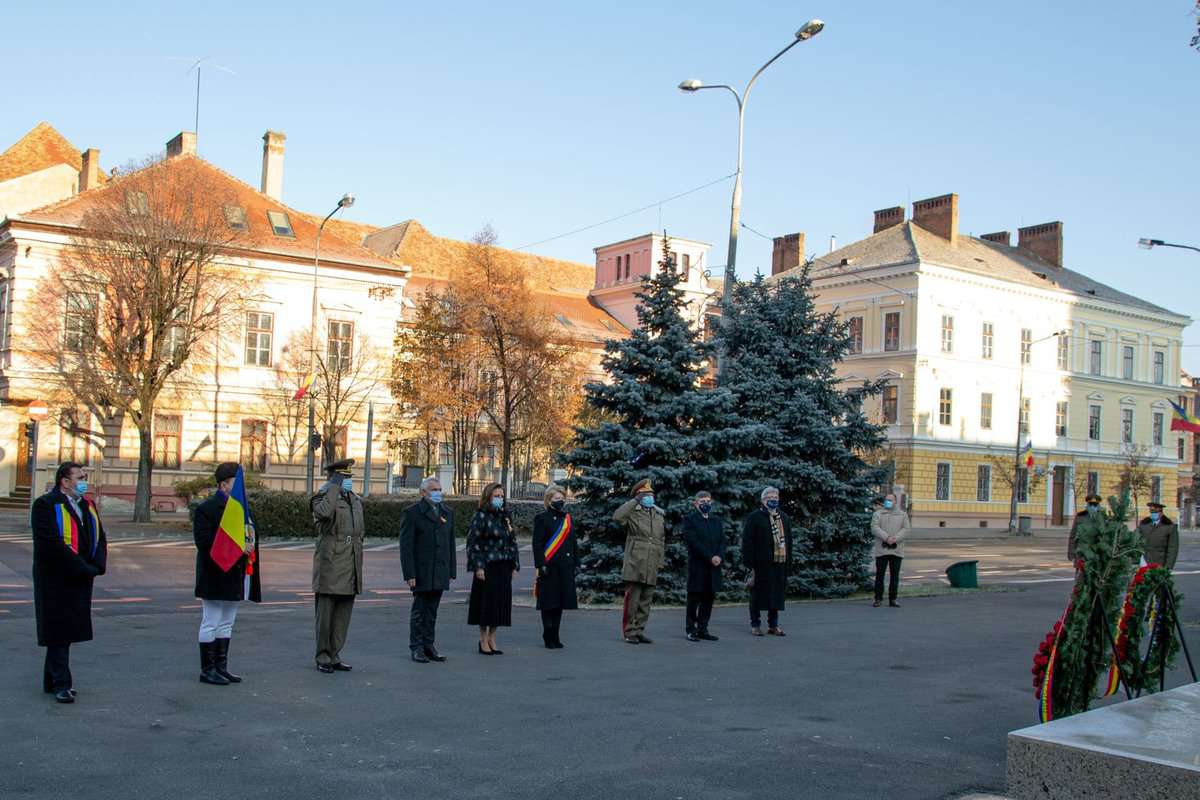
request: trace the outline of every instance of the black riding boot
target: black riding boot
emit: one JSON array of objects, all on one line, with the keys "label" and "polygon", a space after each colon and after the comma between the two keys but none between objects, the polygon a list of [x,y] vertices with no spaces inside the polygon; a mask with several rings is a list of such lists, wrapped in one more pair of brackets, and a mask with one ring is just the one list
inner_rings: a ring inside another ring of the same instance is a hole
[{"label": "black riding boot", "polygon": [[217,654],[217,642],[199,643],[201,659],[201,673],[199,677],[200,682],[214,685],[225,686],[231,683],[217,671],[215,667]]},{"label": "black riding boot", "polygon": [[242,682],[242,678],[229,672],[227,668],[228,664],[228,653],[230,642],[230,638],[219,638],[214,641],[216,652],[215,665],[215,669],[217,673],[231,683],[238,683]]}]

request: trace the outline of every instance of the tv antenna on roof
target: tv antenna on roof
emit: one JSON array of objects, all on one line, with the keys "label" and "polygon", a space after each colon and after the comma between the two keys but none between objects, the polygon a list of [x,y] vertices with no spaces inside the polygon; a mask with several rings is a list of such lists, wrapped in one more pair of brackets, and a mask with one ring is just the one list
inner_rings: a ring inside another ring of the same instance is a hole
[{"label": "tv antenna on roof", "polygon": [[207,65],[232,75],[238,74],[229,68],[211,61],[211,55],[200,58],[189,58],[171,57],[170,60],[192,62],[190,66],[185,73],[185,77],[195,70],[196,76],[195,103],[195,112],[193,132],[198,135],[198,127],[200,104],[201,75],[203,67]]}]

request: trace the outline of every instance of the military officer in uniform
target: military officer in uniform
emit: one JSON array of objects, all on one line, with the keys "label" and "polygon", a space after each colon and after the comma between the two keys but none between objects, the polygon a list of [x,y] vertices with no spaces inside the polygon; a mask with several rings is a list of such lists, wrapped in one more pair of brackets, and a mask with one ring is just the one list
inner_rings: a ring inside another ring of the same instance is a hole
[{"label": "military officer in uniform", "polygon": [[1158,502],[1148,502],[1149,515],[1141,521],[1137,529],[1143,540],[1144,557],[1147,564],[1157,564],[1173,570],[1177,560],[1179,545],[1179,533],[1177,524],[1163,513],[1164,505]]},{"label": "military officer in uniform", "polygon": [[453,510],[443,503],[442,487],[438,478],[430,476],[421,481],[421,499],[403,512],[399,539],[403,577],[414,595],[410,616],[410,648],[413,661],[423,663],[447,661],[435,648],[435,629],[438,609],[442,593],[449,589],[450,581],[456,577],[457,554],[455,545]]},{"label": "military officer in uniform", "polygon": [[327,466],[328,480],[311,499],[311,508],[317,531],[316,550],[314,556],[313,587],[316,603],[316,664],[319,672],[351,671],[351,666],[339,658],[350,624],[355,596],[363,591],[363,549],[364,521],[362,500],[353,490],[352,467],[355,459],[343,459]]},{"label": "military officer in uniform", "polygon": [[1073,521],[1069,532],[1067,556],[1073,564],[1077,557],[1077,535],[1079,527],[1090,518],[1101,513],[1101,505],[1102,499],[1099,494],[1088,494],[1085,499],[1085,509],[1078,512]]},{"label": "military officer in uniform", "polygon": [[645,636],[645,628],[650,611],[658,573],[663,563],[665,550],[665,516],[663,511],[655,505],[652,485],[650,479],[643,479],[633,486],[632,497],[614,512],[612,519],[624,528],[626,535],[622,575],[625,586],[624,609],[622,625],[624,641],[631,644],[649,644],[652,640]]}]

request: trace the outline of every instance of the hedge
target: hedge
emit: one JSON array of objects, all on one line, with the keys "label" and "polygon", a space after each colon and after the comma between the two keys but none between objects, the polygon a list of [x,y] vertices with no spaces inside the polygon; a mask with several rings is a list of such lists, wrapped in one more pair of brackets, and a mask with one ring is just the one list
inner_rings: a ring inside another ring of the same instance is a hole
[{"label": "hedge", "polygon": [[[299,493],[270,490],[248,492],[248,499],[259,536],[265,538],[303,538],[315,535],[309,504],[309,496]],[[384,495],[363,497],[365,530],[368,537],[399,538],[402,512],[416,501],[416,496]],[[511,501],[509,505],[517,535],[527,537],[531,535],[534,516],[544,509],[543,503],[534,501]],[[471,519],[478,506],[478,500],[470,498],[447,498],[445,504],[454,510],[456,538],[465,539]]]}]

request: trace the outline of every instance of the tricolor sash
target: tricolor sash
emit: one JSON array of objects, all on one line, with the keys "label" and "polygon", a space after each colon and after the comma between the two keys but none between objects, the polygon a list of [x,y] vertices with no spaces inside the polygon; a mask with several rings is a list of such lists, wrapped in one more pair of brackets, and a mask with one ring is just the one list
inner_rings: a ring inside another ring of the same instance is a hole
[{"label": "tricolor sash", "polygon": [[572,522],[570,514],[566,514],[560,523],[558,528],[547,543],[544,549],[544,560],[547,562],[551,561],[565,542],[572,528]]},{"label": "tricolor sash", "polygon": [[66,503],[56,505],[56,520],[60,536],[64,544],[73,552],[78,554],[80,545],[80,532],[78,524],[70,512]]},{"label": "tricolor sash", "polygon": [[91,549],[91,554],[94,559],[96,554],[100,537],[101,525],[97,511],[94,503],[88,503],[87,506],[91,522],[91,532],[92,536]]}]

